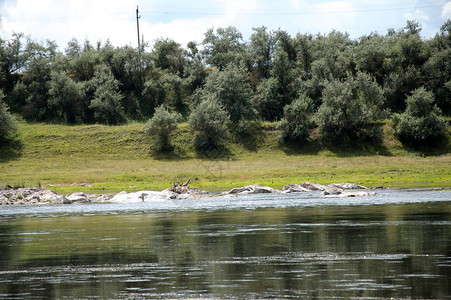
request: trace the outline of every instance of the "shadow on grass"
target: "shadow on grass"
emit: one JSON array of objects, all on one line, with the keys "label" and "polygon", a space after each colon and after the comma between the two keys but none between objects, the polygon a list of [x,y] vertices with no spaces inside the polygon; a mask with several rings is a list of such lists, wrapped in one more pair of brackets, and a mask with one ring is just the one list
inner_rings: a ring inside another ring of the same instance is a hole
[{"label": "shadow on grass", "polygon": [[22,156],[23,145],[22,141],[21,141],[17,139],[8,139],[6,140],[0,140],[0,162],[4,163],[9,161],[16,160]]},{"label": "shadow on grass", "polygon": [[177,147],[174,147],[172,144],[171,146],[163,151],[159,151],[155,149],[151,148],[149,152],[149,153],[152,157],[153,158],[157,160],[179,161],[186,160],[190,159],[190,158],[184,150]]},{"label": "shadow on grass", "polygon": [[446,154],[451,153],[451,139],[448,135],[444,139],[439,142],[434,142],[436,143],[431,142],[418,145],[403,145],[408,152],[417,154],[417,155],[425,157],[428,156],[438,156]]},{"label": "shadow on grass", "polygon": [[196,153],[197,158],[204,160],[208,160],[212,161],[217,160],[230,160],[234,155],[227,146],[220,146],[212,144],[211,144],[206,148],[201,150],[197,150]]},{"label": "shadow on grass", "polygon": [[335,155],[343,158],[347,157],[368,156],[380,155],[385,156],[393,156],[389,149],[384,146],[380,144],[363,144],[355,143],[351,144],[347,143],[339,145],[325,145],[321,143],[318,139],[309,139],[305,142],[286,142],[282,145],[280,145],[281,149],[288,155],[316,155],[320,152],[325,150],[329,151]]},{"label": "shadow on grass", "polygon": [[314,140],[308,139],[307,141],[303,143],[301,142],[297,142],[293,141],[284,143],[279,145],[284,152],[288,155],[315,155],[323,149],[322,145],[316,140]]},{"label": "shadow on grass", "polygon": [[230,132],[235,132],[234,137],[235,142],[241,144],[246,150],[254,152],[258,150],[260,145],[264,142],[265,134],[262,129],[262,125],[258,122],[250,122],[252,123],[246,124],[245,128],[240,127],[232,128]]},{"label": "shadow on grass", "polygon": [[346,144],[338,146],[333,145],[329,145],[329,146],[325,148],[335,154],[336,156],[345,158],[346,157],[369,156],[373,156],[377,155],[384,156],[393,156],[393,155],[388,148],[380,144],[361,144],[358,143],[354,144]]}]

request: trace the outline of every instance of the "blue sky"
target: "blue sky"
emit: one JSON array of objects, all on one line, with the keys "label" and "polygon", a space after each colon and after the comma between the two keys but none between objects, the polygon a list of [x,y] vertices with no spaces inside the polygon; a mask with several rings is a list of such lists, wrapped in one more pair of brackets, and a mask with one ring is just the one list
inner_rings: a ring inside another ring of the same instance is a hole
[{"label": "blue sky", "polygon": [[325,34],[334,29],[349,33],[352,39],[375,32],[385,34],[389,28],[399,29],[405,26],[407,20],[417,20],[423,28],[421,35],[426,38],[433,37],[443,23],[451,17],[451,0],[403,0],[395,1],[383,0],[379,1],[369,0],[324,0],[320,1],[306,0],[217,0],[213,1],[195,0],[190,1],[170,0],[134,1],[119,0],[0,0],[0,34],[2,38],[9,38],[12,32],[22,32],[37,40],[49,39],[58,42],[62,51],[66,46],[68,41],[75,37],[81,42],[87,39],[93,43],[110,39],[115,46],[131,45],[135,47],[137,43],[136,24],[136,5],[140,10],[140,31],[146,41],[151,43],[158,38],[170,38],[185,46],[190,41],[201,42],[207,29],[221,27],[234,26],[242,33],[245,40],[249,38],[253,27],[265,26],[271,30],[282,29],[294,36],[298,33]]}]

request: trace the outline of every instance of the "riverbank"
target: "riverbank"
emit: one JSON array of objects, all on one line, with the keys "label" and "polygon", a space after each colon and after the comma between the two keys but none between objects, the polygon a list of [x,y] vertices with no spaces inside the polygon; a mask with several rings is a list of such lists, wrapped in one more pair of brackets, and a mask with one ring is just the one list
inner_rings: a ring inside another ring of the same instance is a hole
[{"label": "riverbank", "polygon": [[234,137],[223,152],[195,153],[190,146],[191,137],[186,124],[181,124],[172,136],[174,151],[166,156],[154,153],[151,139],[142,134],[142,122],[119,126],[87,125],[71,126],[20,122],[18,138],[13,142],[0,147],[0,185],[23,186],[41,186],[63,194],[81,191],[88,193],[99,193],[147,190],[163,190],[174,183],[191,179],[191,184],[208,191],[224,190],[256,183],[281,188],[286,184],[307,181],[323,184],[334,182],[351,182],[371,187],[381,186],[394,188],[423,187],[451,188],[451,154],[446,148],[427,156],[417,153],[410,152],[394,139],[389,123],[385,127],[385,139],[380,149],[339,151],[322,148],[313,141],[301,147],[291,147],[281,146],[277,143],[275,123],[262,123],[256,127],[251,138]]}]

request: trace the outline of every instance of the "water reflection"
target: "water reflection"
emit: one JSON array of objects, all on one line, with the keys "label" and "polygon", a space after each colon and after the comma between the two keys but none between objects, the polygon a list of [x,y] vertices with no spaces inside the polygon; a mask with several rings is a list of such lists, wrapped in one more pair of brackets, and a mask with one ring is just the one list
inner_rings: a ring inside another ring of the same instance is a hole
[{"label": "water reflection", "polygon": [[42,218],[17,218],[0,220],[0,298],[87,298],[91,297],[110,298],[184,298],[188,297],[225,298],[271,298],[275,297],[323,299],[338,298],[414,298],[445,299],[451,295],[451,201],[425,203],[352,206],[333,206],[266,208],[250,210],[180,211],[133,213],[114,215],[78,215]]}]

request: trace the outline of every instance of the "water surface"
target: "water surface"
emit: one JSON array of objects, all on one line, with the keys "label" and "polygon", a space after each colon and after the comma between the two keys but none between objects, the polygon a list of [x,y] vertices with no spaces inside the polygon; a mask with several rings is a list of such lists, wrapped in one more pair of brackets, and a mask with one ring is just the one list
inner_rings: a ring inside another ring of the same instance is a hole
[{"label": "water surface", "polygon": [[59,298],[254,298],[357,299],[451,299],[451,192],[432,190],[382,190],[375,197],[343,198],[321,198],[319,193],[248,195],[235,198],[219,197],[149,203],[5,207],[0,207],[0,299]]}]

